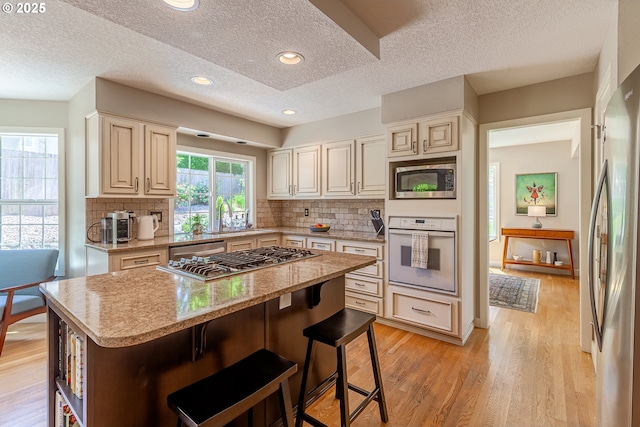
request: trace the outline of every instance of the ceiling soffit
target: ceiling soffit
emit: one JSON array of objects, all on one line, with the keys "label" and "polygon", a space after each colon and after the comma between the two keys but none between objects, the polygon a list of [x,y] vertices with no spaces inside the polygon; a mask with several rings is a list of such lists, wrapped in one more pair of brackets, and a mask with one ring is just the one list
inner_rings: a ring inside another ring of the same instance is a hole
[{"label": "ceiling soffit", "polygon": [[[272,88],[284,91],[378,61],[379,43],[376,51],[377,37],[353,14],[350,22],[341,22],[342,26],[359,25],[359,32],[352,35],[328,17],[310,2],[295,0],[239,0],[229,1],[215,0],[201,1],[196,13],[171,10],[159,0],[140,0],[133,2],[129,0],[62,0],[73,6],[146,36],[228,69]],[[294,67],[281,64],[277,59],[277,54],[283,51],[293,51],[301,53],[306,60]],[[373,39],[374,48],[363,46],[356,37],[364,32],[369,42]],[[342,14],[351,12],[342,5]],[[292,39],[292,34],[299,35]]]}]

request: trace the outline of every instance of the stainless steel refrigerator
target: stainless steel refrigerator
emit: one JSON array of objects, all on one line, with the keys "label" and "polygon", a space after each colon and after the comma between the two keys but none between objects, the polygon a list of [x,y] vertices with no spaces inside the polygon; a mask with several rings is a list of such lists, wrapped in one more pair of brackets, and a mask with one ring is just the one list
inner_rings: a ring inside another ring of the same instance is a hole
[{"label": "stainless steel refrigerator", "polygon": [[640,66],[618,88],[607,107],[605,114],[603,145],[603,164],[591,214],[591,231],[589,237],[589,280],[593,325],[598,351],[596,366],[596,426],[609,427],[640,426],[640,296],[636,285],[639,279],[638,256],[639,229],[638,225],[640,144]]}]

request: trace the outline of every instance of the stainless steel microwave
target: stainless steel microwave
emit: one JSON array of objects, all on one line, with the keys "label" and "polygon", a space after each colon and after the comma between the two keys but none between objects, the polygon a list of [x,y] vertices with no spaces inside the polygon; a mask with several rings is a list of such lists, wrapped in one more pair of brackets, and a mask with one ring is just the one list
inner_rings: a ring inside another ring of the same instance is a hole
[{"label": "stainless steel microwave", "polygon": [[405,167],[397,167],[395,170],[395,198],[429,198],[452,199],[456,199],[456,164],[430,164]]}]

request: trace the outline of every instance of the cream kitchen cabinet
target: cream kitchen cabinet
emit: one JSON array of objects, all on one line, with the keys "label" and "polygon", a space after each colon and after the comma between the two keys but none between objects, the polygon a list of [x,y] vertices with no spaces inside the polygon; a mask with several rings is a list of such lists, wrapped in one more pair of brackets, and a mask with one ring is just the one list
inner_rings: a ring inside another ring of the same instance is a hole
[{"label": "cream kitchen cabinet", "polygon": [[256,247],[256,239],[249,239],[243,238],[241,239],[227,241],[226,246],[226,253],[242,250],[246,250],[253,249]]},{"label": "cream kitchen cabinet", "polygon": [[290,247],[305,248],[306,246],[306,238],[303,236],[301,236],[283,235],[281,239],[281,243],[283,246]]},{"label": "cream kitchen cabinet", "polygon": [[284,199],[298,197],[317,197],[321,195],[320,146],[314,145],[292,149],[269,151],[268,156],[268,177],[267,181],[268,189],[268,199]]},{"label": "cream kitchen cabinet", "polygon": [[385,194],[385,144],[384,135],[360,138],[353,140],[338,141],[322,145],[322,159],[323,171],[322,175],[323,187],[322,192],[325,197],[353,196],[371,198],[383,198]]},{"label": "cream kitchen cabinet", "polygon": [[383,301],[384,289],[384,245],[380,244],[354,241],[336,241],[336,252],[352,253],[371,256],[375,256],[377,260],[376,264],[368,266],[345,275],[345,305],[349,307],[364,311],[375,313],[377,315],[382,316],[384,305]]},{"label": "cream kitchen cabinet", "polygon": [[276,234],[274,235],[270,235],[257,237],[256,240],[256,247],[277,246],[281,245],[280,244],[280,235]]},{"label": "cream kitchen cabinet", "polygon": [[174,197],[176,193],[176,128],[106,114],[96,113],[86,117],[86,197]]},{"label": "cream kitchen cabinet", "polygon": [[157,248],[134,250],[110,253],[86,246],[86,276],[122,271],[150,266],[164,265],[168,263],[168,252],[167,248]]},{"label": "cream kitchen cabinet", "polygon": [[390,126],[387,130],[387,157],[421,156],[436,153],[455,151],[459,148],[459,116],[447,116],[445,117],[429,118],[416,122],[411,122]]}]

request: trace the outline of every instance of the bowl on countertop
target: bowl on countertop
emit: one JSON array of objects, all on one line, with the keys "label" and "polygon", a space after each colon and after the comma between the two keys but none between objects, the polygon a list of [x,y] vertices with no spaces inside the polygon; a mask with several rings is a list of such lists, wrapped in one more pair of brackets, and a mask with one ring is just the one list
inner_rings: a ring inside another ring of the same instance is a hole
[{"label": "bowl on countertop", "polygon": [[319,227],[309,226],[310,231],[313,232],[325,232],[327,231],[332,227],[328,226],[324,227]]},{"label": "bowl on countertop", "polygon": [[516,261],[521,261],[523,258],[523,256],[519,255],[513,255],[513,259]]}]

